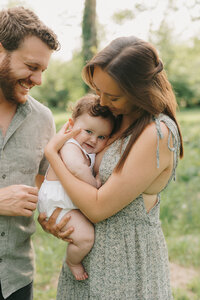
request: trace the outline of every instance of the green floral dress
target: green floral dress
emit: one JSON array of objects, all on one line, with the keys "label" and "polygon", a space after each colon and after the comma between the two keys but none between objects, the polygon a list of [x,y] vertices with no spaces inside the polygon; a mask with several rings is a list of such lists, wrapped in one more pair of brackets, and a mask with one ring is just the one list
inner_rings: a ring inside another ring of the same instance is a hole
[{"label": "green floral dress", "polygon": [[[84,281],[77,281],[71,273],[65,262],[59,278],[57,300],[86,300],[88,299],[95,300],[173,300],[170,286],[168,253],[159,218],[160,204],[160,194],[159,192],[157,204],[147,214],[144,204],[143,195],[139,196],[126,207],[116,214],[109,218],[95,225],[95,243],[91,251],[85,258],[83,262],[85,268],[89,275],[88,279]],[[177,165],[180,147],[180,140],[176,124],[166,115],[161,114],[158,118],[154,118],[157,130],[158,141],[157,146],[157,167],[159,167],[159,141],[163,136],[160,125],[161,120],[165,123],[169,130],[168,148],[174,152],[174,165],[172,174],[167,186],[172,179],[175,178],[175,170]],[[108,179],[117,163],[120,158],[120,151],[121,141],[117,139],[108,149],[103,157],[100,168],[100,176],[103,184]],[[126,137],[121,151],[124,151],[130,137]],[[173,149],[170,145],[170,136],[172,136],[173,144]]]}]

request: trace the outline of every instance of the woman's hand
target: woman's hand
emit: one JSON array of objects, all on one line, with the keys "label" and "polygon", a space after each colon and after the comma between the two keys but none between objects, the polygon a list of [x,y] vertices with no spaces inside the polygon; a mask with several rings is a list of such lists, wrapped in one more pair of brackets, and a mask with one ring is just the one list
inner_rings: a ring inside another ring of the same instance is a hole
[{"label": "woman's hand", "polygon": [[73,130],[72,123],[72,121],[69,121],[65,124],[64,124],[57,134],[51,139],[45,148],[45,154],[47,158],[53,152],[57,152],[61,149],[65,142],[71,138],[74,138],[81,130],[80,128]]},{"label": "woman's hand", "polygon": [[64,216],[58,224],[56,224],[56,221],[59,214],[60,214],[61,208],[56,208],[55,210],[48,220],[46,220],[46,216],[45,213],[40,213],[38,217],[38,221],[42,227],[44,231],[53,235],[58,238],[62,239],[64,241],[69,242],[73,242],[73,240],[67,237],[74,231],[74,230],[73,226],[66,230],[64,230],[64,228],[70,219],[70,216]]}]

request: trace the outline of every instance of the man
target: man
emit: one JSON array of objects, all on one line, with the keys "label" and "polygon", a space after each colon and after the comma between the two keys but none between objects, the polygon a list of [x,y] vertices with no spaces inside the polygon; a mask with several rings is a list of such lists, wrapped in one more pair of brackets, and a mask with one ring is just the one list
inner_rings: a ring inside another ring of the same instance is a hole
[{"label": "man", "polygon": [[59,45],[56,35],[40,21],[38,17],[31,11],[22,7],[17,7],[0,11],[0,299],[32,300],[33,262],[33,252],[30,238],[35,229],[33,213],[36,208],[38,191],[35,182],[39,186],[43,179],[48,163],[44,156],[44,147],[56,130],[50,110],[28,95],[30,89],[36,85],[41,85],[42,72],[47,68],[52,52],[58,49]]}]

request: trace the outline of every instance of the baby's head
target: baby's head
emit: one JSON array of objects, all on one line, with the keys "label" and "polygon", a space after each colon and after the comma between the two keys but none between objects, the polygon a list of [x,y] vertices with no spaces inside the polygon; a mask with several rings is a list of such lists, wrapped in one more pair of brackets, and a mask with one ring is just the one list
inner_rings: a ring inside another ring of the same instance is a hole
[{"label": "baby's head", "polygon": [[78,127],[82,129],[80,134],[78,134],[75,138],[87,153],[97,153],[101,151],[105,147],[107,142],[113,131],[115,126],[115,118],[111,112],[107,107],[100,105],[100,101],[99,96],[92,94],[88,94],[77,101],[72,113],[72,119],[74,124],[73,128],[78,128]]}]

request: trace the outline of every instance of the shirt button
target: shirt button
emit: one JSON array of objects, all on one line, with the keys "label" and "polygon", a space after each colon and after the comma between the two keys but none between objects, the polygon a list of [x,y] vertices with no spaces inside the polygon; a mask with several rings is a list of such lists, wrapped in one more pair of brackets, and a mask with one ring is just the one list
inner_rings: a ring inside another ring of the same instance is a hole
[{"label": "shirt button", "polygon": [[5,236],[5,232],[3,232],[2,231],[1,236]]},{"label": "shirt button", "polygon": [[3,174],[2,177],[4,180],[6,178],[6,174]]},{"label": "shirt button", "polygon": [[0,258],[0,264],[2,262],[2,258]]}]

